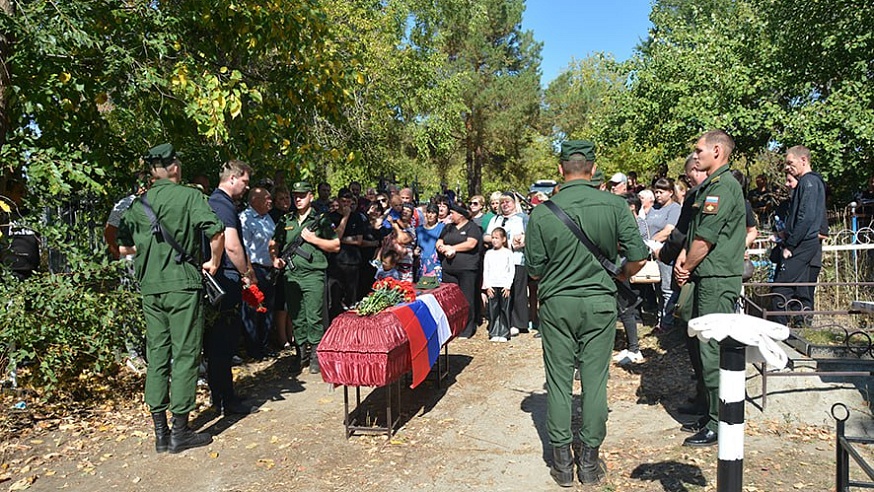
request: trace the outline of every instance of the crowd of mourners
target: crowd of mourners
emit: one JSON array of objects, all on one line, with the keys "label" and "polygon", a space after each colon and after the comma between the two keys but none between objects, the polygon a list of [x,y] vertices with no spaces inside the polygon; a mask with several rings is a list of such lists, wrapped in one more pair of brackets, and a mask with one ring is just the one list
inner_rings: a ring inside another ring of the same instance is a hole
[{"label": "crowd of mourners", "polygon": [[[310,194],[309,209],[334,231],[340,244],[338,252],[326,252],[324,311],[321,321],[326,326],[339,314],[356,306],[370,291],[374,280],[389,277],[416,283],[430,277],[433,281],[457,283],[472,307],[462,338],[471,338],[485,321],[490,341],[506,342],[515,336],[537,330],[537,282],[529,277],[525,268],[525,232],[531,207],[548,199],[549,194],[534,190],[525,197],[514,191],[497,191],[463,200],[450,189],[424,200],[414,188],[391,185],[365,188],[355,180],[335,192],[329,183],[295,183],[297,190],[290,189],[277,174],[278,180],[264,179],[250,185],[247,168],[245,186],[231,196],[219,187],[213,189],[208,176],[198,175],[189,182],[208,196],[228,194],[237,217],[228,217],[225,224],[239,222],[240,246],[265,297],[262,304],[270,309],[265,315],[242,303],[241,310],[243,352],[235,348],[233,363],[246,359],[259,360],[278,356],[280,350],[291,349],[296,362],[305,366],[315,360],[312,343],[295,343],[294,325],[287,313],[286,282],[273,263],[279,252],[270,252],[270,243],[282,218],[297,210],[296,204]],[[617,172],[607,179],[600,173],[594,177],[600,189],[624,198],[638,225],[640,236],[655,253],[677,224],[687,191],[705,178],[690,162],[674,180],[663,167],[646,185],[639,181],[636,172]],[[659,282],[628,285],[644,300],[639,309],[621,309],[620,319],[627,335],[627,347],[613,357],[620,364],[643,362],[636,333],[642,310],[655,316],[657,333],[673,329],[673,308],[679,294],[672,285],[672,266],[652,257],[659,264]],[[757,224],[780,222],[779,214],[787,214],[789,199],[759,176],[747,202],[748,245],[757,237]],[[116,235],[121,216],[148,187],[148,177],[140,175],[135,192],[117,202],[106,224],[106,237],[112,256],[119,257]],[[746,190],[745,175],[735,170],[733,174]],[[791,191],[794,183],[790,173],[786,185]]]}]

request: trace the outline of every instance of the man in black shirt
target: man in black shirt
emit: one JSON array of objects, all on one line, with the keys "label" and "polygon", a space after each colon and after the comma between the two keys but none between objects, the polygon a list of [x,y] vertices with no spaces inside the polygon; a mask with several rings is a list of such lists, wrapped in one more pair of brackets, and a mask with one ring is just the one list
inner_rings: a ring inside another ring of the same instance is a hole
[{"label": "man in black shirt", "polygon": [[[814,281],[811,277],[810,268],[816,257],[821,257],[821,242],[819,237],[825,212],[825,186],[821,177],[812,171],[810,161],[810,152],[805,146],[796,146],[789,149],[786,156],[787,171],[797,178],[798,184],[792,195],[786,220],[785,230],[782,234],[782,263],[775,277],[775,283],[800,283]],[[810,288],[806,286],[775,286],[771,291],[778,295],[776,305],[778,309],[790,311],[813,310],[813,301]],[[774,321],[785,324],[790,320],[785,316],[777,316]]]},{"label": "man in black shirt", "polygon": [[234,201],[240,199],[247,192],[251,169],[246,163],[232,159],[222,166],[219,185],[210,195],[209,204],[225,227],[225,249],[216,279],[226,293],[217,309],[219,313],[215,320],[204,332],[204,349],[208,360],[207,371],[212,403],[215,410],[226,414],[250,414],[254,409],[244,404],[235,394],[231,369],[232,360],[242,335],[242,323],[240,307],[242,303],[242,288],[257,283],[250,261],[245,251],[242,238],[242,227]]}]

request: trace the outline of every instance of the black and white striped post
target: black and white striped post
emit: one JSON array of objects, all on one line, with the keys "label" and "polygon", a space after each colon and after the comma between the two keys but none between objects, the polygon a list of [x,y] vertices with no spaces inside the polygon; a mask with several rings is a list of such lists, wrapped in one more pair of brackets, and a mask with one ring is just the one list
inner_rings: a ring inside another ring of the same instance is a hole
[{"label": "black and white striped post", "polygon": [[727,336],[720,342],[719,411],[718,440],[717,492],[741,492],[743,483],[744,429],[744,406],[746,394],[746,346]]},{"label": "black and white striped post", "polygon": [[776,342],[788,338],[790,330],[785,325],[739,313],[714,313],[691,319],[688,324],[688,336],[696,336],[703,342],[714,340],[718,341],[720,349],[718,449],[717,492],[741,492],[743,483],[744,429],[744,404],[746,396],[746,356],[748,347],[753,349],[750,356],[754,362],[766,362],[771,367],[779,369],[786,367],[788,360],[786,353]]}]

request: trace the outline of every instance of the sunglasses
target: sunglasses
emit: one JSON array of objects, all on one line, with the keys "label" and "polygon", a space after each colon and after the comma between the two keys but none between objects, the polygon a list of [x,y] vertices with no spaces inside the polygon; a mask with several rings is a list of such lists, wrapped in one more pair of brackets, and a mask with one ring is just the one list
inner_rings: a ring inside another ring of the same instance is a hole
[{"label": "sunglasses", "polygon": [[469,205],[477,205],[477,206],[481,204],[477,201],[473,201],[469,203],[471,204]]},{"label": "sunglasses", "polygon": [[387,203],[388,201],[387,199],[383,198],[382,198],[378,200],[381,203]]}]

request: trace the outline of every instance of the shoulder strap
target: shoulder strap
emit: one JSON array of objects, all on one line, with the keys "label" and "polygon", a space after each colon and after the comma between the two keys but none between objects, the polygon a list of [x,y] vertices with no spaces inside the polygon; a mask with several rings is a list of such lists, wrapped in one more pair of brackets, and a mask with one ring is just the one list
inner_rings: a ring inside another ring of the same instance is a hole
[{"label": "shoulder strap", "polygon": [[619,275],[619,268],[603,254],[600,250],[588,237],[585,233],[567,214],[564,210],[563,210],[550,199],[542,203],[559,218],[595,257],[605,270],[614,278]]},{"label": "shoulder strap", "polygon": [[179,263],[187,262],[196,265],[193,257],[179,245],[172,236],[167,233],[160,223],[144,192],[140,197],[141,203],[147,216],[150,220],[152,233],[156,235],[160,234],[165,241],[174,249],[177,251],[176,262]]},{"label": "shoulder strap", "polygon": [[627,301],[627,306],[621,312],[636,308],[643,300],[630,287],[627,281],[620,282],[618,278],[621,272],[619,267],[605,257],[598,247],[590,240],[582,229],[557,205],[552,200],[548,200],[542,203],[560,219],[589,250],[595,257],[613,280],[617,288],[619,295]]}]

